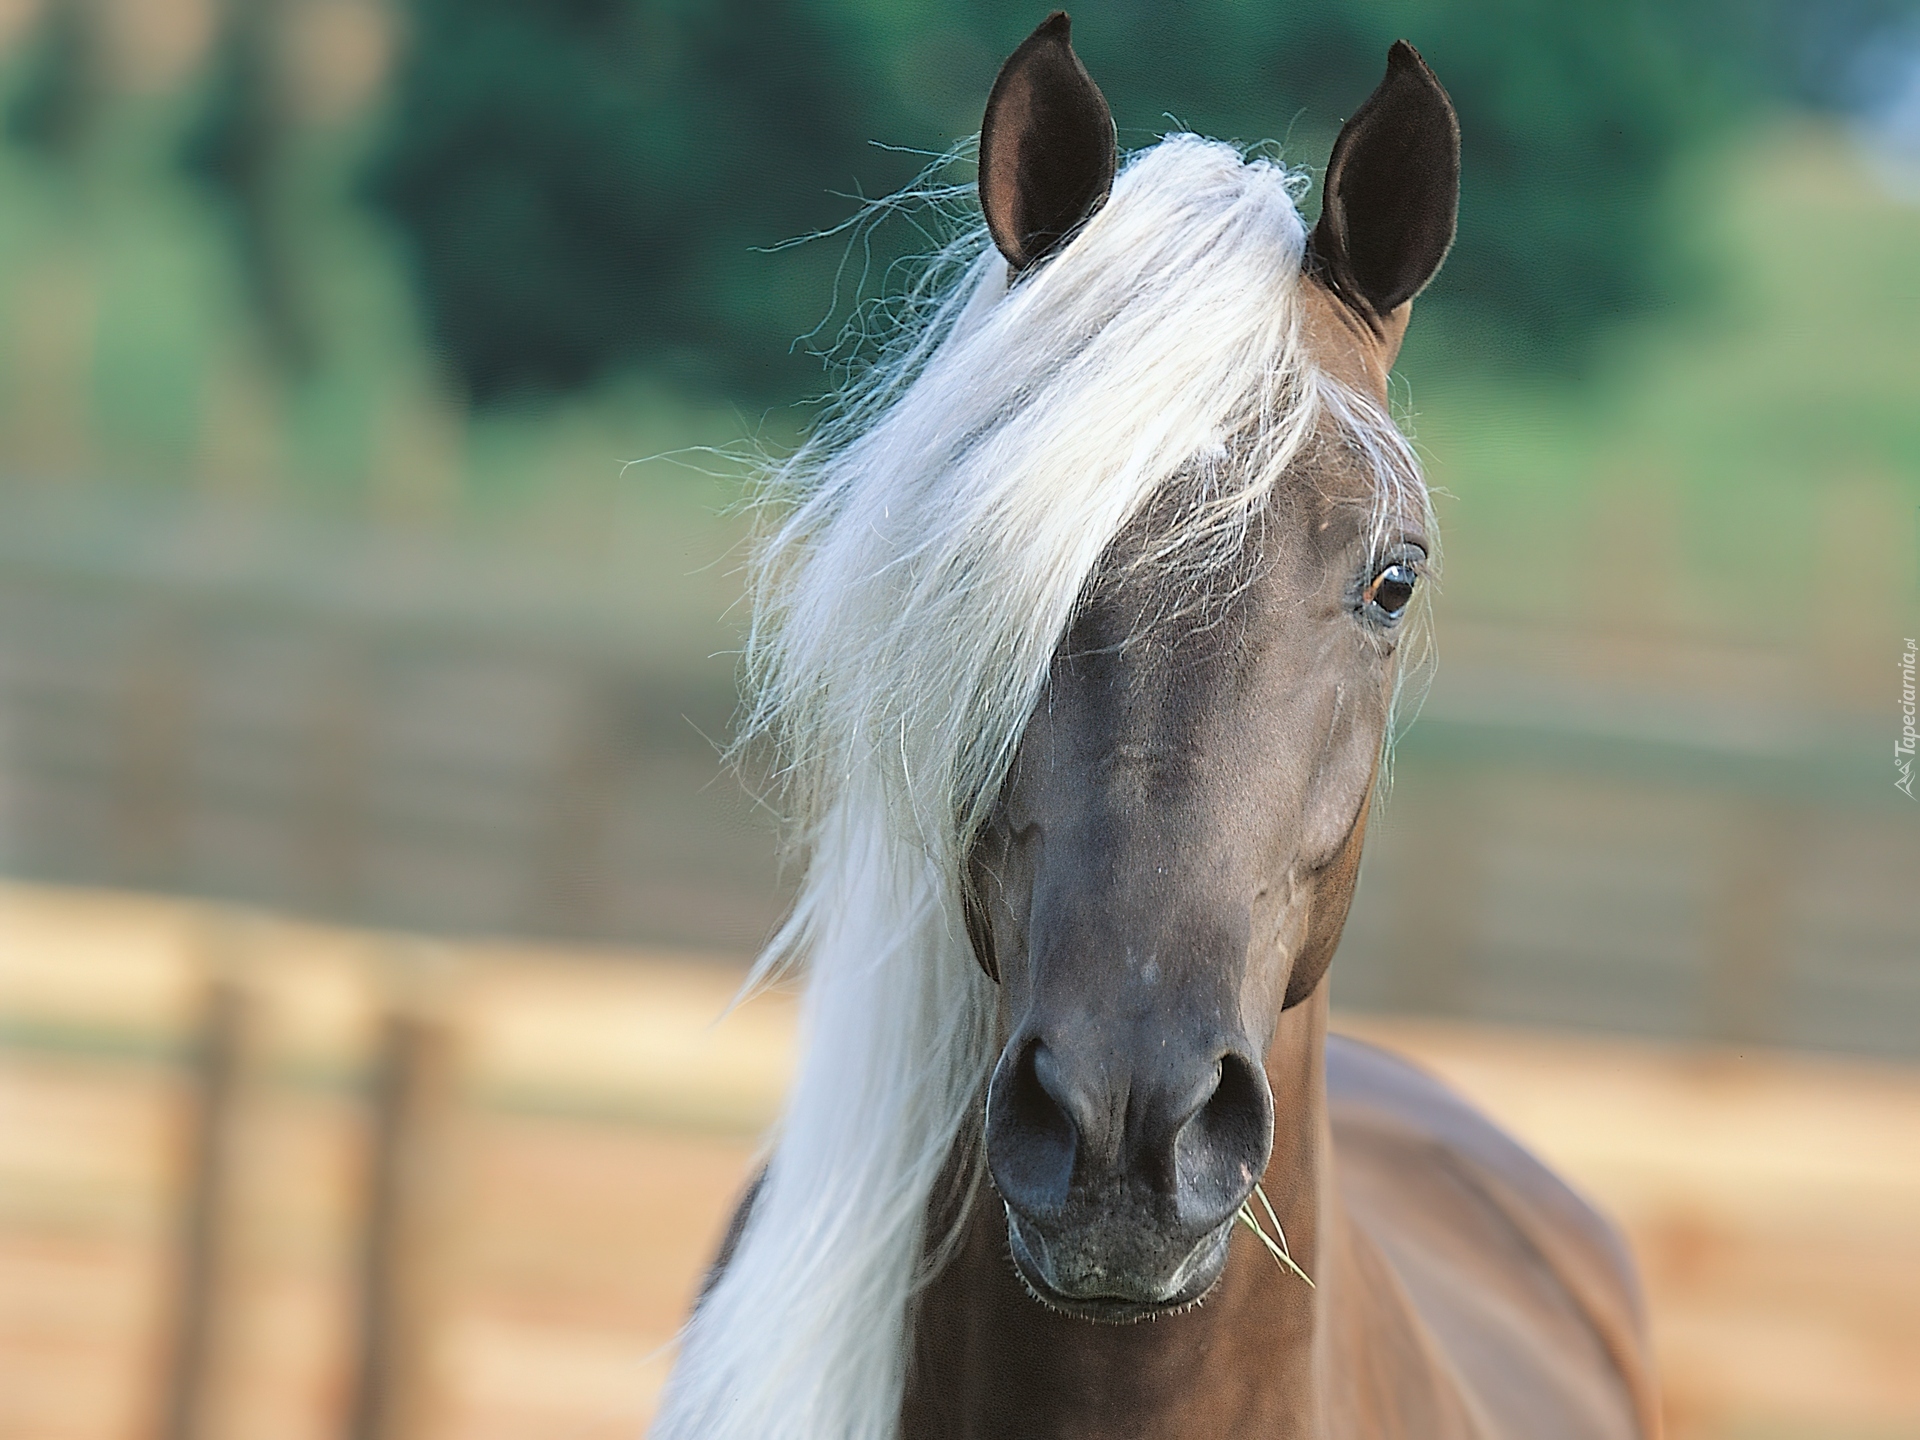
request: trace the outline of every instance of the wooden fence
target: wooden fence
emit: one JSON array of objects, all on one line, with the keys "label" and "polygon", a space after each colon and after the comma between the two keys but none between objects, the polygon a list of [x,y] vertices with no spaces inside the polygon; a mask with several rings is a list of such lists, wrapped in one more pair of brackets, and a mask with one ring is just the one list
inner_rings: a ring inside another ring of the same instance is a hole
[{"label": "wooden fence", "polygon": [[185,892],[359,923],[462,934],[513,933],[573,938],[678,940],[750,948],[778,912],[770,831],[715,756],[732,711],[731,666],[724,658],[692,665],[649,658],[642,620],[623,633],[609,616],[511,614],[500,604],[410,594],[394,577],[405,556],[356,591],[350,576],[315,594],[263,593],[259,587],[0,560],[0,873],[47,880]]},{"label": "wooden fence", "polygon": [[[716,755],[733,706],[730,659],[649,656],[645,615],[532,623],[492,598],[463,607],[426,603],[393,579],[291,597],[166,574],[96,573],[0,555],[0,874],[200,894],[351,923],[463,934],[511,933],[746,952],[769,930],[783,904],[770,825]],[[1394,787],[1370,827],[1368,860],[1336,975],[1336,997],[1351,1007],[1920,1056],[1920,917],[1908,901],[1920,870],[1920,810],[1892,787],[1891,731],[1870,716],[1809,710],[1792,655],[1586,638],[1457,625],[1426,709],[1399,746]],[[1731,677],[1775,676],[1749,710]]]}]

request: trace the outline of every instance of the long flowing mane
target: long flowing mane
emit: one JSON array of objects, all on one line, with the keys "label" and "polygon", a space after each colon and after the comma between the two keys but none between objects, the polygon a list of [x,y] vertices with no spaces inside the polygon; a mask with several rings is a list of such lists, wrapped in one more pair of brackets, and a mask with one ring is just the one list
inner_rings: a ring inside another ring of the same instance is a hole
[{"label": "long flowing mane", "polygon": [[763,1185],[727,1268],[691,1318],[654,1433],[661,1440],[888,1440],[897,1430],[912,1299],[944,1237],[927,1233],[943,1178],[964,1189],[978,1183],[978,1161],[951,1171],[957,1140],[975,1120],[995,1051],[993,989],[973,960],[962,919],[963,858],[1005,775],[1076,605],[1117,534],[1178,476],[1185,499],[1148,561],[1186,567],[1231,552],[1305,445],[1338,434],[1376,474],[1383,497],[1424,494],[1410,449],[1376,404],[1316,370],[1302,342],[1300,175],[1217,142],[1176,134],[1130,158],[1105,206],[1057,256],[1013,285],[982,229],[961,239],[959,276],[850,390],[837,411],[769,480],[786,508],[758,558],[748,731],[776,741],[807,866],[797,905],[756,966],[756,979],[794,962],[807,973],[801,1063]]}]

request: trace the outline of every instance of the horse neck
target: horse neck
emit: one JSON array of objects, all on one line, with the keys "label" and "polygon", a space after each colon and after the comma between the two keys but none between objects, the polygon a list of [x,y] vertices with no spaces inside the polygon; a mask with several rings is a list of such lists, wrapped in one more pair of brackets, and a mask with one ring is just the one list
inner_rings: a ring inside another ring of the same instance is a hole
[{"label": "horse neck", "polygon": [[1182,1313],[1134,1325],[1099,1326],[1048,1310],[1026,1293],[1007,1255],[1003,1204],[985,1181],[970,1200],[956,1254],[920,1297],[900,1433],[904,1440],[986,1440],[1009,1436],[1079,1440],[1123,1434],[1182,1436],[1250,1434],[1289,1440],[1470,1434],[1456,1387],[1424,1339],[1424,1329],[1380,1253],[1338,1195],[1326,1087],[1327,998],[1324,980],[1308,999],[1284,1012],[1266,1061],[1280,1116],[1263,1184],[1293,1256],[1315,1283],[1285,1270],[1249,1231],[1237,1229],[1222,1280],[1202,1304]]}]

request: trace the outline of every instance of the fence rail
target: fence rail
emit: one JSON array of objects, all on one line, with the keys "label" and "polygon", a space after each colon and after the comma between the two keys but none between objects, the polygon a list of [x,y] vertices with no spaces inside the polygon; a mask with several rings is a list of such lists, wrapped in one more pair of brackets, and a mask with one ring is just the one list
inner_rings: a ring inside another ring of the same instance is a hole
[{"label": "fence rail", "polygon": [[[403,585],[308,587],[301,598],[159,570],[36,561],[0,548],[0,874],[69,883],[172,890],[375,926],[752,950],[784,905],[771,826],[715,753],[733,710],[730,660],[663,657],[622,634],[611,616],[535,623],[498,602],[429,602]],[[1567,636],[1451,628],[1446,661],[1423,713],[1398,746],[1394,787],[1374,818],[1359,894],[1335,975],[1337,999],[1358,1007],[1920,1056],[1920,918],[1907,901],[1920,870],[1920,810],[1893,789],[1889,738],[1859,713],[1808,710],[1791,654],[1673,654],[1589,636],[1572,649],[1614,659],[1593,674],[1567,661]],[[1771,675],[1771,691],[1739,700],[1738,676]],[[1685,689],[1674,674],[1717,677]]]}]

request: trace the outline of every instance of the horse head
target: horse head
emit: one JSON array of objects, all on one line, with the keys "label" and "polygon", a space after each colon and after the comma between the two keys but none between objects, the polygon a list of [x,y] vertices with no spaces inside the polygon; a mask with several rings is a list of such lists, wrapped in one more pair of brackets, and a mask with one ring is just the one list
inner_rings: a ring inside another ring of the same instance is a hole
[{"label": "horse head", "polygon": [[[773,741],[806,870],[793,910],[759,966],[806,965],[805,1041],[776,1148],[689,1328],[657,1434],[706,1440],[898,1433],[917,1304],[977,1274],[978,1242],[1021,1311],[994,1334],[1071,1314],[1119,1321],[1183,1307],[1220,1279],[1235,1216],[1307,1125],[1319,1050],[1274,1043],[1308,1018],[1343,923],[1407,634],[1435,547],[1418,466],[1387,412],[1387,379],[1413,300],[1452,240],[1459,137],[1446,95],[1410,46],[1395,46],[1384,82],[1340,134],[1313,236],[1298,211],[1304,175],[1199,135],[1171,135],[1119,162],[1110,112],[1054,15],[1012,55],[993,88],[979,146],[984,230],[957,234],[898,308],[903,325],[769,481],[776,519],[756,558],[746,734]],[[1009,1245],[1035,1308],[1000,1266],[1000,1201]]]},{"label": "horse head", "polygon": [[[1225,545],[1203,517],[1218,495],[1212,476],[1263,445],[1270,414],[1220,438],[1224,455],[1175,476],[1117,532],[1081,593],[1003,783],[968,850],[968,929],[979,961],[997,981],[1000,1051],[988,1092],[985,1151],[1021,1279],[1046,1304],[1095,1319],[1124,1320],[1180,1307],[1201,1298],[1222,1272],[1232,1225],[1267,1170],[1278,1106],[1266,1061],[1282,1013],[1320,986],[1345,921],[1390,720],[1403,640],[1436,549],[1420,484],[1388,484],[1351,410],[1387,412],[1387,380],[1415,296],[1436,270],[1453,236],[1458,176],[1458,128],[1447,96],[1412,47],[1395,45],[1384,81],[1340,133],[1288,323],[1308,385],[1289,390],[1286,405],[1315,407],[1278,477]],[[1070,47],[1065,15],[1052,16],[1010,57],[992,92],[981,137],[981,196],[990,232],[1018,286],[1064,260],[1114,189],[1115,145],[1107,106]]]}]

